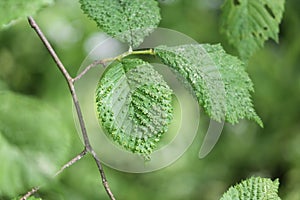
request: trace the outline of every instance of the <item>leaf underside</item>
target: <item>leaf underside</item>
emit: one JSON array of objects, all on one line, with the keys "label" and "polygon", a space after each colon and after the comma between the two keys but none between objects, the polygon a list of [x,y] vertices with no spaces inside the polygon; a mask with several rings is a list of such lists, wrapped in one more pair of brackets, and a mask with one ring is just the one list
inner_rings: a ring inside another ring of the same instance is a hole
[{"label": "leaf underside", "polygon": [[230,187],[228,191],[224,194],[220,200],[280,200],[280,197],[278,196],[278,192],[279,182],[277,178],[274,182],[270,179],[266,178],[255,177],[251,177],[250,179],[245,180],[233,187]]},{"label": "leaf underside", "polygon": [[26,18],[26,17],[34,14],[41,8],[45,6],[47,6],[53,3],[53,0],[33,0],[29,1],[19,0],[4,0],[0,1],[0,29],[7,27],[12,24],[16,21],[22,18]]},{"label": "leaf underside", "polygon": [[100,28],[109,35],[129,44],[131,47],[136,47],[143,42],[144,37],[150,34],[158,25],[161,19],[158,4],[158,2],[154,0],[80,0],[82,10],[92,19],[96,22],[99,28]]},{"label": "leaf underside", "polygon": [[240,56],[243,60],[249,58],[254,52],[263,47],[265,41],[270,38],[278,42],[279,24],[282,18],[284,9],[284,0],[275,0],[277,1],[269,0],[226,0],[223,6],[222,22],[221,31],[227,36],[229,43],[233,45],[238,51]]},{"label": "leaf underside", "polygon": [[220,45],[198,44],[200,45],[184,45],[173,47],[160,46],[155,49],[155,53],[161,59],[163,63],[171,67],[175,73],[179,75],[181,79],[188,87],[196,97],[200,105],[211,118],[217,121],[225,120],[231,123],[237,123],[240,119],[247,118],[255,121],[262,126],[262,122],[254,110],[250,94],[253,90],[253,85],[249,77],[244,68],[244,64],[238,59],[226,53]]},{"label": "leaf underside", "polygon": [[149,157],[163,133],[167,132],[168,126],[172,118],[172,91],[164,80],[162,76],[156,72],[150,64],[138,59],[124,59],[121,61],[116,61],[112,63],[101,78],[96,93],[96,103],[99,121],[106,132],[112,139],[124,148],[135,153],[142,155],[145,159],[149,159]]}]

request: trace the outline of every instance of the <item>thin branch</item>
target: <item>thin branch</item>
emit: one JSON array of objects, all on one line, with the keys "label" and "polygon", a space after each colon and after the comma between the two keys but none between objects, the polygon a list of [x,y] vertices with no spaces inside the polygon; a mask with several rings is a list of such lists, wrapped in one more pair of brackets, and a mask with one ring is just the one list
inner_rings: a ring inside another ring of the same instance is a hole
[{"label": "thin branch", "polygon": [[87,154],[87,149],[85,148],[82,152],[75,157],[63,166],[55,175],[55,177],[62,173],[63,171],[71,166],[82,158]]},{"label": "thin branch", "polygon": [[96,67],[96,66],[101,64],[103,67],[106,67],[105,62],[104,64],[102,60],[97,60],[93,62],[89,65],[78,75],[74,78],[74,82],[78,80],[84,75],[91,69],[94,67]]},{"label": "thin branch", "polygon": [[75,89],[73,82],[73,79],[68,72],[61,61],[57,55],[55,51],[35,21],[32,17],[28,17],[29,24],[30,24],[42,41],[55,62],[58,68],[59,68],[67,82],[72,96],[73,102],[75,106],[77,113],[82,134],[83,135],[84,143],[88,151],[90,151],[90,143],[88,138],[86,129],[81,110],[79,104]]},{"label": "thin branch", "polygon": [[[87,152],[86,147],[83,151],[71,160],[62,167],[61,168],[54,176],[55,177],[62,173],[65,169],[71,166],[82,158],[87,154]],[[32,191],[27,192],[24,196],[19,199],[21,200],[25,200],[36,193],[40,188],[41,186],[37,187],[36,187],[31,190]]]},{"label": "thin branch", "polygon": [[39,190],[39,187],[34,187],[36,188],[32,188],[32,190],[28,192],[22,197],[21,196],[20,200],[27,200],[27,198],[28,198],[34,194]]},{"label": "thin branch", "polygon": [[108,195],[111,200],[115,200],[114,196],[110,188],[108,183],[100,160],[97,156],[92,147],[90,143],[82,113],[77,96],[74,85],[74,80],[70,75],[59,58],[54,50],[35,21],[32,17],[28,17],[29,24],[30,24],[44,44],[50,54],[66,80],[68,84],[69,88],[76,110],[76,111],[81,129],[81,132],[83,137],[85,148],[86,151],[91,153],[96,163],[100,173],[102,180],[103,185]]},{"label": "thin branch", "polygon": [[[98,167],[98,171],[100,172],[102,183],[103,184],[105,188],[109,188],[109,186],[108,182],[106,178],[106,176],[104,172],[103,168],[101,164],[101,162],[98,157],[94,150],[92,150],[91,153],[93,157],[96,161],[97,167]],[[107,194],[111,197],[113,198],[110,198],[115,200],[114,196],[111,190],[106,190]]]},{"label": "thin branch", "polygon": [[121,59],[130,55],[155,55],[155,53],[153,49],[144,49],[142,50],[130,50],[122,54],[115,57],[103,59],[101,60],[96,60],[90,64],[78,75],[73,79],[74,82],[78,80],[84,75],[91,69],[99,65],[101,65],[104,67],[106,67],[106,64],[113,61],[117,60],[121,60]]},{"label": "thin branch", "polygon": [[60,60],[52,47],[35,21],[30,15],[28,18],[29,23],[34,30],[35,30],[37,34],[40,38],[49,52],[56,64],[67,80],[68,81],[72,80],[71,76],[69,74],[64,66]]}]

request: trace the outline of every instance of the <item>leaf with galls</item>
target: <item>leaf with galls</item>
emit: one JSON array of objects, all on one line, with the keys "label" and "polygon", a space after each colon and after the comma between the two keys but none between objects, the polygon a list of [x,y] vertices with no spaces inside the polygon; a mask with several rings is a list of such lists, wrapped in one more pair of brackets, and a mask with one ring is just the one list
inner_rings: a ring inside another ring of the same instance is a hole
[{"label": "leaf with galls", "polygon": [[162,77],[150,64],[139,59],[125,59],[113,62],[105,72],[99,82],[96,92],[96,102],[99,121],[103,128],[112,140],[116,142],[124,148],[134,153],[142,155],[145,159],[149,159],[150,155],[163,134],[167,132],[168,126],[172,119],[172,91]]}]

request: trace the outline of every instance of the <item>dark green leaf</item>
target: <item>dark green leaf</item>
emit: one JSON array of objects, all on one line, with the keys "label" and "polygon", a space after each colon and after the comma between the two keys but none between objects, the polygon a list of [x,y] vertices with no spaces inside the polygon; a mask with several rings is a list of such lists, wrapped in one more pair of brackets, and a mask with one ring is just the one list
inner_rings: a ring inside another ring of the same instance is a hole
[{"label": "dark green leaf", "polygon": [[202,45],[186,45],[171,47],[162,46],[155,48],[155,53],[161,58],[162,62],[171,67],[183,80],[190,88],[198,100],[199,104],[211,118],[217,121],[221,121],[223,119],[231,123],[237,123],[239,119],[247,118],[252,119],[262,126],[262,122],[253,109],[250,92],[253,91],[253,84],[245,71],[243,63],[238,59],[226,53],[220,45],[214,45],[204,44]]},{"label": "dark green leaf", "polygon": [[0,92],[0,158],[1,162],[0,169],[0,195],[15,196],[35,186],[39,185],[48,177],[52,177],[56,171],[65,161],[69,149],[70,135],[59,114],[56,110],[40,101],[20,95],[14,94],[10,92]]},{"label": "dark green leaf", "polygon": [[229,188],[229,189],[223,196],[220,200],[280,200],[280,198],[278,195],[278,191],[279,183],[278,179],[273,182],[271,179],[265,178],[256,177],[252,177],[252,178],[245,180],[233,187]]},{"label": "dark green leaf", "polygon": [[284,9],[284,0],[278,0],[274,1],[270,0],[226,0],[222,8],[223,12],[222,19],[222,31],[227,37],[230,43],[234,45],[237,49],[242,59],[246,59],[250,57],[253,53],[262,47],[265,41],[271,38],[278,42],[279,24],[282,18]]},{"label": "dark green leaf", "polygon": [[101,29],[109,35],[129,44],[130,46],[135,47],[142,43],[145,36],[149,35],[153,30],[158,25],[160,20],[160,16],[159,9],[157,1],[153,0],[80,0],[82,10],[92,19],[94,20]]},{"label": "dark green leaf", "polygon": [[4,0],[0,1],[0,29],[10,25],[17,20],[18,20],[22,18],[26,18],[27,16],[35,14],[39,9],[45,6],[47,6],[53,3],[53,0],[33,0],[29,1],[19,0]]},{"label": "dark green leaf", "polygon": [[161,75],[156,72],[150,64],[138,59],[126,59],[112,63],[100,80],[96,93],[96,101],[99,120],[103,127],[111,138],[120,145],[126,149],[139,154],[148,159],[152,151],[161,137],[167,130],[172,117],[172,92]]}]

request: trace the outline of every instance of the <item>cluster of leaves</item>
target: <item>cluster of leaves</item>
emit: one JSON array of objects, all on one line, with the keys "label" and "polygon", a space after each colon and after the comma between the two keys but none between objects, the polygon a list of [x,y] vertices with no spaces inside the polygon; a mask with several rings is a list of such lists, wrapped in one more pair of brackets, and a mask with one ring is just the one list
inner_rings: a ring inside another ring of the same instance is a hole
[{"label": "cluster of leaves", "polygon": [[[154,55],[160,58],[162,62],[171,68],[191,90],[206,113],[213,119],[217,121],[225,120],[231,123],[235,123],[244,118],[252,119],[262,126],[262,122],[255,112],[252,103],[250,94],[253,90],[253,85],[245,70],[244,63],[237,58],[226,53],[220,45],[201,44],[197,45],[187,45],[173,47],[159,46],[154,49]],[[162,99],[156,99],[143,92],[140,86],[130,87],[129,78],[125,68],[135,62],[129,60],[120,64],[112,63],[113,68],[123,68],[123,78],[120,79],[122,86],[127,84],[128,92],[121,98],[128,99],[112,105],[117,88],[106,88],[109,95],[104,96],[98,95],[96,100],[98,107],[100,121],[107,133],[119,144],[129,150],[148,158],[162,134],[167,131],[167,126],[172,120],[170,89],[160,85],[156,87],[148,87],[147,92]],[[222,31],[228,36],[229,42],[237,48],[242,59],[248,59],[269,37],[278,40],[278,25],[281,20],[284,7],[284,0],[280,0],[274,4],[268,1],[226,0],[223,6]],[[101,0],[97,1],[89,0],[80,0],[82,10],[107,34],[128,44],[131,49],[140,45],[146,36],[150,34],[158,25],[161,18],[157,0],[123,0],[119,1]],[[1,24],[2,27],[21,17],[36,12],[39,8],[53,2],[44,0],[31,3],[21,3],[19,8],[22,12],[8,12],[12,14],[3,13]],[[161,111],[151,112],[155,103],[152,105],[153,101],[163,102],[168,109]],[[152,73],[153,69],[143,72],[149,78],[155,81],[156,73]],[[1,3],[9,11],[15,7],[15,2]],[[148,107],[135,102],[142,102],[143,98],[147,98],[152,106]],[[138,72],[140,67],[150,63],[137,63],[131,68]],[[105,73],[102,79],[113,80],[110,73]],[[100,80],[97,94],[103,89],[102,84],[107,84]],[[166,85],[161,76],[159,84]],[[120,110],[125,114],[119,115]],[[104,104],[112,106],[104,106]]]},{"label": "cluster of leaves", "polygon": [[[168,124],[172,121],[172,91],[160,75],[153,68],[150,64],[142,60],[126,58],[113,62],[100,79],[98,88],[96,92],[96,101],[100,123],[114,141],[129,150],[148,158],[163,134],[167,131]],[[62,122],[57,119],[58,115],[53,109],[37,100],[8,92],[0,92],[0,141],[1,145],[0,156],[1,163],[0,178],[0,194],[11,196],[32,185],[36,185],[55,170],[57,165],[61,164],[68,147],[68,134]],[[256,113],[253,107],[250,94],[253,90],[253,85],[245,70],[245,64],[237,58],[226,53],[220,45],[201,44],[197,45],[187,45],[173,47],[159,46],[155,48],[153,54],[172,69],[191,90],[206,113],[213,119],[220,121],[225,120],[231,123],[235,123],[244,118],[252,119],[262,126],[262,122]],[[242,60],[246,60],[270,38],[278,41],[278,26],[281,20],[284,8],[284,0],[273,2],[266,0],[255,1],[239,0],[226,0],[223,7],[222,30],[228,38],[229,42],[236,47]],[[91,19],[95,20],[98,26],[109,35],[127,43],[131,52],[132,48],[138,47],[143,41],[158,25],[161,18],[159,12],[158,2],[154,0],[122,0],[118,1],[104,0],[80,0],[83,10]],[[277,195],[278,181],[273,182],[268,179],[252,178],[232,188],[220,200],[237,199],[280,199]],[[50,4],[52,0],[36,0],[31,2],[15,1],[6,1],[0,2],[1,7],[4,12],[0,12],[0,28],[10,25],[17,19],[34,13],[41,7]],[[17,3],[19,11],[15,11]],[[38,137],[43,132],[43,138]],[[42,163],[49,163],[46,167]],[[24,178],[23,173],[29,176]]]},{"label": "cluster of leaves", "polygon": [[[98,116],[101,124],[111,138],[126,149],[148,158],[162,135],[167,131],[167,127],[173,117],[171,112],[172,102],[170,98],[170,89],[166,90],[165,83],[155,77],[163,79],[154,72],[149,63],[126,58],[126,61],[117,61],[111,64],[100,80],[96,96],[96,102],[98,109]],[[231,123],[235,123],[244,118],[252,119],[262,126],[262,122],[254,110],[250,94],[253,90],[253,85],[245,70],[244,63],[237,58],[226,53],[220,45],[203,44],[191,45],[187,44],[173,47],[161,46],[156,47],[152,53],[177,74],[198,100],[199,104],[210,117],[219,122],[224,120]],[[100,29],[109,35],[129,45],[129,52],[143,42],[144,38],[154,30],[158,25],[160,18],[158,2],[154,0],[129,0],[115,1],[101,0],[97,1],[89,0],[80,0],[82,10],[92,19],[96,22]],[[149,80],[158,81],[159,87],[149,87],[148,83],[143,83],[142,79],[149,76]],[[135,87],[131,87],[132,72],[138,77],[134,82]],[[153,109],[157,107],[156,101],[162,103],[159,107],[163,105],[167,109]],[[139,73],[146,65],[149,71],[144,71],[144,76]],[[238,29],[233,20],[229,19],[228,23]],[[230,10],[234,13],[234,9],[230,9],[225,6],[224,11]],[[149,102],[147,107],[140,102]],[[233,2],[227,0],[225,5]],[[127,73],[129,65],[132,70]],[[271,29],[275,24],[268,25]],[[153,96],[159,97],[154,100]],[[247,31],[252,31],[248,27]],[[160,118],[159,123],[156,118]]]}]

